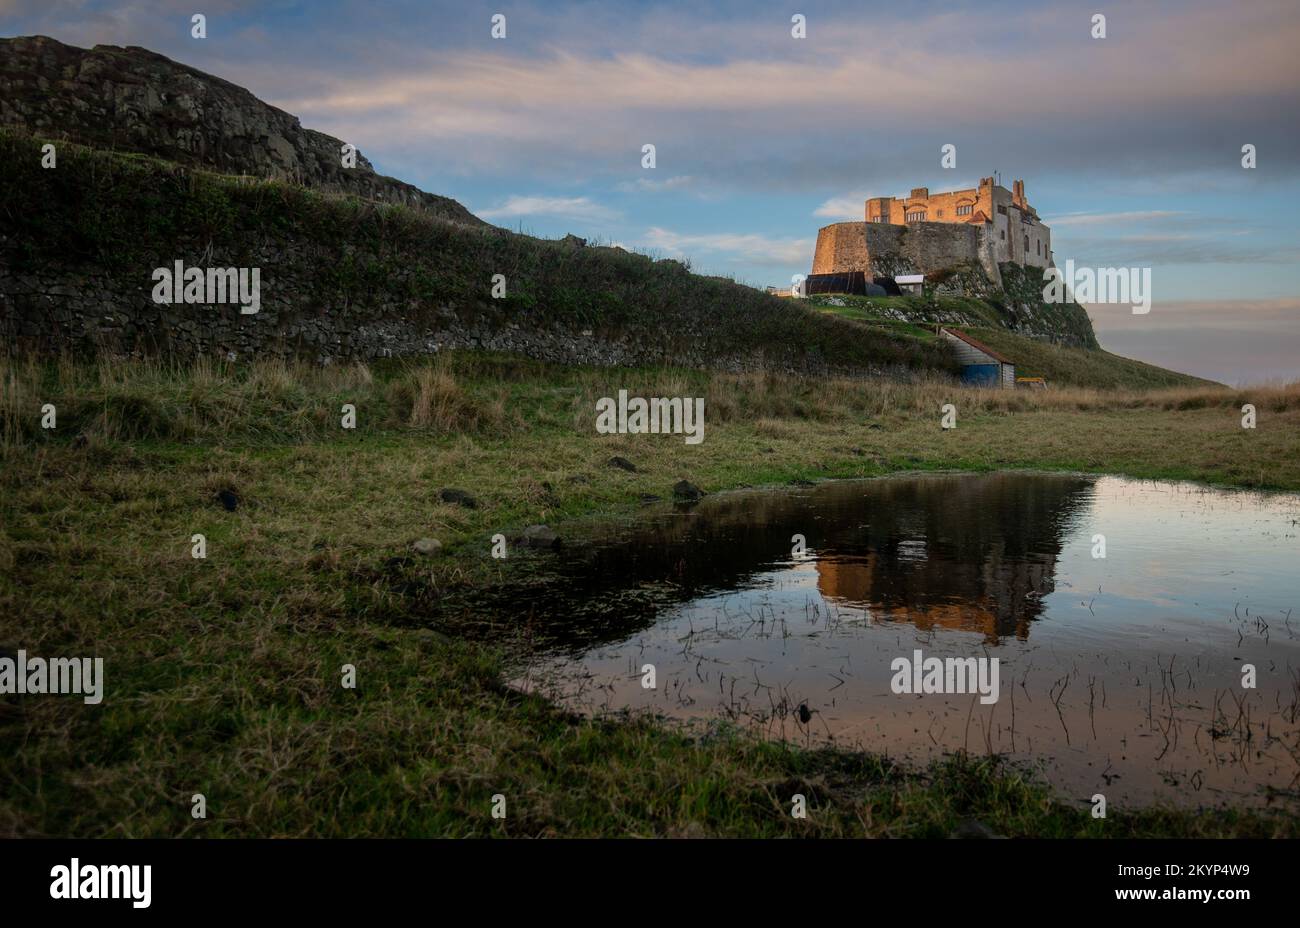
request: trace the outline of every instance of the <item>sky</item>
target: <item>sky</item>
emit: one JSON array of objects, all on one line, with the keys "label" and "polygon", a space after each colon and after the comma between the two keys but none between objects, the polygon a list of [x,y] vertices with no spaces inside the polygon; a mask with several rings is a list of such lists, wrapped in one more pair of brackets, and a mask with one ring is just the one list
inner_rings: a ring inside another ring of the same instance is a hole
[{"label": "sky", "polygon": [[[1300,380],[1300,5],[1293,0],[1143,2],[804,2],[562,3],[288,0],[0,0],[0,35],[44,34],[74,45],[140,45],[237,83],[315,128],[356,144],[378,170],[458,200],[492,223],[548,238],[570,233],[662,257],[687,258],[696,272],[726,275],[755,286],[789,286],[792,275],[809,272],[817,229],[831,222],[863,219],[865,197],[968,188],[985,176],[1024,180],[1029,201],[1050,227],[1058,265],[1151,268],[1152,307],[1145,315],[1117,305],[1088,306],[1104,348],[1230,384]],[[207,15],[207,39],[189,35],[193,12]],[[956,145],[956,167],[941,167],[941,147]],[[505,38],[492,38],[492,16],[505,15]],[[1253,144],[1257,166],[1244,169],[1242,147]],[[805,17],[806,37],[792,36],[794,14]],[[645,144],[655,145],[655,167],[642,167]],[[1093,37],[1095,14],[1105,15],[1105,38]]]}]

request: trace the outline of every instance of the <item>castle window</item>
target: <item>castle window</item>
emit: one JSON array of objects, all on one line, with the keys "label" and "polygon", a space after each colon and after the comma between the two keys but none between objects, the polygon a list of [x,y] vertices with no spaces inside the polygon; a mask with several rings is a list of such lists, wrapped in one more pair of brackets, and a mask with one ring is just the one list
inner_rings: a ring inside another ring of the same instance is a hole
[{"label": "castle window", "polygon": [[1005,229],[1001,230],[1000,231],[1000,239],[1005,242],[1006,237],[1006,233]]},{"label": "castle window", "polygon": [[965,205],[959,205],[956,209],[957,216],[970,215],[973,213],[973,204],[969,204]]},{"label": "castle window", "polygon": [[941,209],[937,210],[937,217],[942,219],[943,215],[943,211],[944,210]]},{"label": "castle window", "polygon": [[1041,244],[1040,240],[1035,242],[1036,250],[1036,255],[1041,255]]},{"label": "castle window", "polygon": [[1029,241],[1027,234],[1024,238],[1024,249],[1026,255],[1027,253]]},{"label": "castle window", "polygon": [[1005,205],[999,205],[997,208],[997,212],[1002,215],[1007,215],[1007,209]]},{"label": "castle window", "polygon": [[926,215],[924,211],[916,211],[907,213],[905,218],[907,222],[925,221]]}]

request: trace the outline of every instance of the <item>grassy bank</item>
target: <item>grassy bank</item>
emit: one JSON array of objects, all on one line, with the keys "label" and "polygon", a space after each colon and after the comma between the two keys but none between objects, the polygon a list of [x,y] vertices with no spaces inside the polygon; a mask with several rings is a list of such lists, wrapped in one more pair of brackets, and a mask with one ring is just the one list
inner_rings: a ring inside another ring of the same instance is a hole
[{"label": "grassy bank", "polygon": [[[38,275],[42,292],[78,293],[91,281],[114,295],[105,299],[134,329],[115,347],[123,354],[137,346],[165,356],[180,353],[142,283],[176,260],[261,269],[267,292],[263,315],[281,325],[333,315],[349,339],[354,325],[388,322],[438,332],[449,325],[447,312],[462,326],[590,331],[603,340],[651,345],[666,358],[728,359],[782,370],[956,372],[955,362],[944,346],[847,323],[723,278],[692,274],[685,263],[572,240],[546,240],[489,226],[467,225],[401,206],[321,193],[287,183],[215,174],[150,158],[59,143],[57,171],[40,168],[42,140],[0,128],[0,159],[13,167],[0,176],[0,259],[16,276]],[[0,331],[13,340],[30,339],[42,348],[94,354],[99,333],[68,339],[63,328],[49,322],[44,293],[13,298],[12,319],[26,319],[35,336],[7,330],[0,316]],[[509,281],[505,297],[491,297],[496,274]],[[303,355],[314,359],[320,352],[306,345]]]},{"label": "grassy bank", "polygon": [[1017,377],[1044,377],[1052,387],[1094,387],[1119,390],[1156,390],[1176,388],[1201,388],[1219,386],[1209,381],[1117,355],[1101,349],[1088,350],[1053,344],[1021,337],[1002,328],[982,327],[959,327],[982,342],[1015,360]]},{"label": "grassy bank", "polygon": [[[488,538],[543,521],[564,533],[586,518],[634,515],[642,493],[665,495],[683,477],[707,490],[817,478],[869,476],[906,469],[1035,467],[1202,480],[1234,486],[1300,489],[1300,389],[994,392],[960,390],[947,384],[820,380],[680,371],[558,368],[516,359],[469,356],[416,364],[329,367],[6,362],[0,370],[0,647],[46,656],[91,654],[105,658],[108,693],[100,707],[69,697],[0,697],[0,834],[115,835],[538,835],[543,834],[948,835],[969,817],[1004,835],[1295,835],[1295,818],[1265,813],[1191,813],[1114,808],[1100,821],[989,759],[959,758],[927,770],[901,770],[880,756],[804,750],[725,733],[699,743],[644,719],[620,724],[583,722],[502,685],[506,652],[411,626],[411,600],[508,575],[523,559],[492,561]],[[622,389],[641,395],[706,397],[705,442],[687,446],[679,436],[597,436],[593,401]],[[443,553],[392,572],[392,561],[426,535],[443,541]],[[447,486],[472,492],[477,509],[444,504],[438,495]],[[958,429],[939,429],[940,405],[957,405]],[[809,796],[809,819],[791,819],[789,797]],[[1258,406],[1258,429],[1240,428],[1241,404]],[[206,795],[209,819],[190,818],[192,794]],[[356,405],[357,429],[339,428],[342,404]],[[58,429],[39,427],[44,403],[57,407]],[[190,557],[192,534],[207,536],[207,559]],[[357,689],[340,687],[341,665],[357,667]],[[506,795],[508,818],[491,818],[491,796]],[[606,465],[612,454],[634,461],[636,474]],[[233,513],[214,499],[220,489],[238,496]]]},{"label": "grassy bank", "polygon": [[[1099,388],[1109,390],[1150,390],[1220,386],[1213,382],[1114,354],[1098,347],[1082,348],[1050,343],[1015,333],[1001,324],[996,301],[962,297],[934,297],[902,296],[868,297],[838,295],[811,297],[806,304],[822,312],[859,323],[866,329],[874,329],[923,341],[936,341],[935,325],[937,321],[970,334],[1015,361],[1017,377],[1044,377],[1054,387]],[[893,314],[903,315],[906,320],[895,318]]]}]

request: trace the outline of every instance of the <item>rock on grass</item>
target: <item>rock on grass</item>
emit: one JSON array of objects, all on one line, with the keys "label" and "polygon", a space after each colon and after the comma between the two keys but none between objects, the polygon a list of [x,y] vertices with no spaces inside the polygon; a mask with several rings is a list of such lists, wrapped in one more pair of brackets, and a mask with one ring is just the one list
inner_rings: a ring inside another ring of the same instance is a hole
[{"label": "rock on grass", "polygon": [[533,525],[525,528],[522,534],[515,542],[522,547],[552,549],[558,548],[561,544],[560,537],[547,525]]},{"label": "rock on grass", "polygon": [[682,480],[673,486],[673,496],[676,501],[683,502],[692,502],[700,500],[706,494],[697,487],[686,480]]},{"label": "rock on grass", "polygon": [[443,502],[448,504],[459,505],[465,508],[476,509],[478,504],[476,499],[470,494],[463,490],[452,488],[445,488],[440,491],[440,497]]}]

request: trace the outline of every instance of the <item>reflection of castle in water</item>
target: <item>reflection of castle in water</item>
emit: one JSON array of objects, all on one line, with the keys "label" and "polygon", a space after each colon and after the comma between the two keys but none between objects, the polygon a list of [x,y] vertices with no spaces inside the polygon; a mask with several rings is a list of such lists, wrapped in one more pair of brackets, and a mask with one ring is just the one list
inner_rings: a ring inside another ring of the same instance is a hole
[{"label": "reflection of castle in water", "polygon": [[653,625],[667,608],[718,592],[754,590],[754,607],[761,610],[769,579],[778,578],[792,566],[792,535],[803,534],[814,557],[818,589],[824,598],[867,610],[876,619],[983,632],[987,637],[1027,636],[1030,622],[1041,614],[1040,597],[1053,591],[1055,564],[1072,517],[1090,499],[1091,480],[1073,476],[1030,474],[930,475],[827,483],[808,490],[722,494],[689,509],[662,513],[611,542],[570,549],[543,576],[497,588],[460,607],[467,619],[465,634],[474,634],[483,614],[508,614],[511,627],[524,625],[558,645],[577,652]]},{"label": "reflection of castle in water", "polygon": [[882,481],[865,502],[864,521],[847,539],[836,538],[828,551],[820,552],[816,566],[820,592],[829,599],[865,608],[877,619],[909,622],[921,628],[941,627],[982,632],[991,639],[1008,635],[1027,638],[1030,622],[1042,612],[1041,597],[1054,591],[1055,565],[1070,516],[1080,508],[1092,483],[1080,478],[996,474],[972,478]]}]

